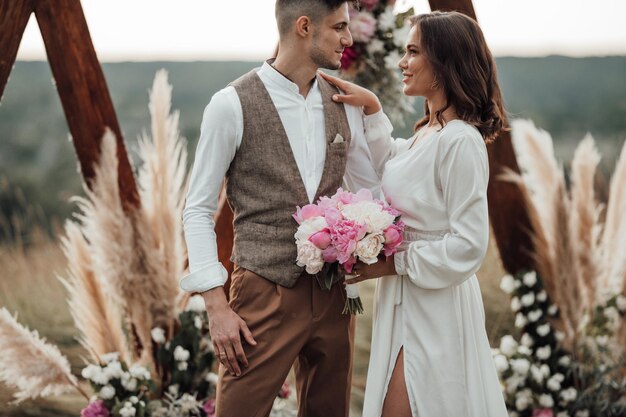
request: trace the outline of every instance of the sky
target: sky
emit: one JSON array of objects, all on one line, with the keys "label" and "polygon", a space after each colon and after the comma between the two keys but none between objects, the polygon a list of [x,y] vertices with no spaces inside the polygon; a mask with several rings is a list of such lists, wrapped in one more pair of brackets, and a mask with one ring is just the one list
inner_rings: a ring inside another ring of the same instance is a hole
[{"label": "sky", "polygon": [[[166,60],[262,60],[272,55],[278,39],[274,16],[274,0],[82,0],[81,2],[99,59],[104,62]],[[473,0],[476,14],[492,52],[497,56],[542,56],[554,54],[572,56],[626,55],[626,0]],[[29,22],[18,53],[18,60],[45,60],[45,51],[34,15]],[[404,10],[408,4],[414,6],[417,14],[430,11],[427,0],[398,0],[396,7]]]}]

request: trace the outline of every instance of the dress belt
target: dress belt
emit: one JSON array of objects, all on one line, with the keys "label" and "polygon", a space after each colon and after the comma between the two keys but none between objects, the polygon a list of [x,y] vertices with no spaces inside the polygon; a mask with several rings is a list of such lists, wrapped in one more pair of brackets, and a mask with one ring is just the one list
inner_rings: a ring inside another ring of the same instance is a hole
[{"label": "dress belt", "polygon": [[[435,230],[429,231],[421,230],[405,226],[403,233],[403,242],[399,250],[407,250],[409,245],[413,242],[422,240],[423,241],[433,241],[442,240],[451,231],[447,229],[443,230]],[[401,275],[399,280],[396,280],[397,284],[395,289],[394,304],[399,306],[402,302],[404,280]]]}]

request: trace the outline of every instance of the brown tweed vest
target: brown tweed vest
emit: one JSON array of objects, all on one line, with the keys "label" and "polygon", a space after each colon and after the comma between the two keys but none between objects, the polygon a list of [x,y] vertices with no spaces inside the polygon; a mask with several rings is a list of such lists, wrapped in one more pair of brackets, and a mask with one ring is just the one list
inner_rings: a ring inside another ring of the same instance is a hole
[{"label": "brown tweed vest", "polygon": [[[292,217],[297,206],[303,206],[309,203],[305,187],[300,175],[287,135],[271,98],[262,81],[254,70],[231,83],[239,96],[243,113],[243,135],[241,143],[226,175],[226,186],[227,198],[234,214],[234,244],[231,260],[238,265],[280,285],[291,288],[303,273],[303,268],[296,265],[297,253],[294,236],[298,225]],[[324,195],[332,195],[342,183],[351,134],[343,104],[333,102],[331,96],[338,91],[318,75],[317,80],[323,100],[325,125],[326,153],[323,173],[314,201]],[[333,143],[338,133],[345,140],[340,143]]]}]

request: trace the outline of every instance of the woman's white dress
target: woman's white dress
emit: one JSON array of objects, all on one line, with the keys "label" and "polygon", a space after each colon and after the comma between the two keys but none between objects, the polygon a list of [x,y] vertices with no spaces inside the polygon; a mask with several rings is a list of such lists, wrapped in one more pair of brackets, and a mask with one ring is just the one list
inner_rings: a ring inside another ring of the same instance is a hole
[{"label": "woman's white dress", "polygon": [[450,121],[443,129],[421,139],[410,148],[412,140],[390,139],[390,124],[383,114],[384,123],[366,125],[366,135],[375,167],[382,177],[382,190],[387,201],[402,213],[402,220],[406,223],[405,243],[394,259],[399,276],[378,278],[375,297],[372,342],[363,413],[363,417],[380,417],[388,385],[400,348],[404,348],[404,371],[412,415],[422,417],[507,417],[507,412],[486,333],[484,310],[479,284],[475,274],[481,264],[488,246],[489,230],[487,205],[488,161],[484,140],[476,128],[460,120]]}]

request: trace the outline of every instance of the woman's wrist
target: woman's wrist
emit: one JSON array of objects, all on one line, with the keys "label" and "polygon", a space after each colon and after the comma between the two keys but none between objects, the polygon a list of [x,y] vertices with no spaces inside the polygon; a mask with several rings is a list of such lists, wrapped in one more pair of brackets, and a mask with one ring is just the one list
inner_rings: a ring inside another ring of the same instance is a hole
[{"label": "woman's wrist", "polygon": [[374,96],[372,100],[363,106],[363,111],[365,115],[370,115],[374,114],[378,112],[382,109],[382,106],[379,101],[377,97]]}]

